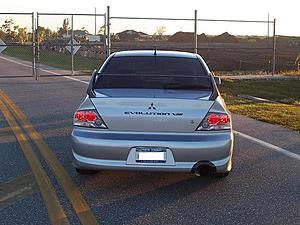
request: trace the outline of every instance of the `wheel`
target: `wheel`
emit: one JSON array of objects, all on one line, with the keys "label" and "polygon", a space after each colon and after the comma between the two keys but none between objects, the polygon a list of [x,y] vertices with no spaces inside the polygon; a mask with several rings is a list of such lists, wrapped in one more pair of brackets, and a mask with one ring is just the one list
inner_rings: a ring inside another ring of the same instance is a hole
[{"label": "wheel", "polygon": [[221,173],[216,173],[212,175],[213,177],[220,178],[224,178],[228,176],[230,172],[225,172]]},{"label": "wheel", "polygon": [[89,170],[85,169],[75,168],[77,172],[77,173],[84,174],[94,174],[98,172],[99,171],[93,170]]}]

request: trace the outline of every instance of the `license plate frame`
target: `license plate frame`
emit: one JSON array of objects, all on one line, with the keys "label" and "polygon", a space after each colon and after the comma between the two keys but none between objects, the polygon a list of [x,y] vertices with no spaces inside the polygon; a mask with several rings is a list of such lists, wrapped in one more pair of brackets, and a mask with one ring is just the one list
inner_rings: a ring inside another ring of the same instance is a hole
[{"label": "license plate frame", "polygon": [[139,163],[166,163],[167,154],[167,148],[161,147],[136,147],[136,162]]}]

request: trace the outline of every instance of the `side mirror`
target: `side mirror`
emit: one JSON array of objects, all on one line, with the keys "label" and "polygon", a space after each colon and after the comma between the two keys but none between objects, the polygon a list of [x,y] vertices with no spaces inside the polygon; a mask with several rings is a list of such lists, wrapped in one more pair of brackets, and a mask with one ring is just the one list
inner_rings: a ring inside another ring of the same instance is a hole
[{"label": "side mirror", "polygon": [[219,76],[215,76],[214,78],[215,82],[217,85],[221,85],[222,83],[221,78]]}]

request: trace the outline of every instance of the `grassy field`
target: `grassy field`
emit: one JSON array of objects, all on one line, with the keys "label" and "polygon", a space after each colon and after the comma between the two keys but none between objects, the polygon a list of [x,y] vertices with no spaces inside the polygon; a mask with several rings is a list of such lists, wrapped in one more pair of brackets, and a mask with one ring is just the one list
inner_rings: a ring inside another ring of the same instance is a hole
[{"label": "grassy field", "polygon": [[[270,80],[228,80],[224,81],[220,89],[225,100],[231,112],[239,114],[270,123],[277,124],[284,126],[297,131],[300,131],[300,80],[295,79],[291,80],[276,80],[278,81]],[[266,99],[278,102],[279,103],[273,103],[257,102],[240,98],[241,93],[243,95],[249,95]]]},{"label": "grassy field", "polygon": [[[40,53],[40,63],[55,67],[62,68],[62,69],[71,70],[71,55],[48,50],[41,50]],[[87,72],[93,71],[95,69],[100,67],[101,62],[98,60],[84,57],[75,55],[74,58],[74,69],[77,70]],[[21,47],[19,46],[15,47],[11,46],[6,49],[3,53],[20,59],[32,61],[32,48],[28,46]]]}]

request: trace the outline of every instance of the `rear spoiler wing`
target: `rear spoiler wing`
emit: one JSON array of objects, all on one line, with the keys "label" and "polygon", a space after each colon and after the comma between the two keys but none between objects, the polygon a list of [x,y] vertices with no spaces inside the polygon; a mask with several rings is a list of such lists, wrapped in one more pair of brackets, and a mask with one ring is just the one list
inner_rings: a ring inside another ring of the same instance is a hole
[{"label": "rear spoiler wing", "polygon": [[209,99],[210,100],[214,101],[214,99],[215,101],[217,97],[221,95],[220,94],[217,86],[221,84],[221,80],[220,77],[215,76],[212,72],[210,75],[211,77],[212,85],[213,89],[212,87],[212,93]]},{"label": "rear spoiler wing", "polygon": [[214,101],[220,94],[217,86],[222,83],[220,77],[215,76],[213,72],[212,73],[204,59],[198,54],[196,54],[196,56],[200,62],[207,72],[210,77],[211,75],[212,89],[212,93],[209,99],[210,100]]},{"label": "rear spoiler wing", "polygon": [[90,99],[91,98],[95,98],[96,96],[96,95],[93,88],[97,77],[100,74],[96,71],[98,70],[94,70],[92,74],[92,76],[87,89],[87,93]]},{"label": "rear spoiler wing", "polygon": [[89,85],[87,89],[87,94],[89,97],[90,98],[96,98],[96,93],[94,91],[94,86],[96,81],[98,77],[110,60],[115,54],[116,53],[112,53],[104,62],[101,67],[98,71],[95,69],[92,74],[91,77],[91,79]]},{"label": "rear spoiler wing", "polygon": [[[95,94],[94,89],[95,81],[96,81],[98,76],[101,75],[96,71],[98,70],[94,70],[92,74],[92,76],[89,85],[87,89],[87,93],[90,99],[91,98],[96,98],[96,92]],[[212,74],[210,74],[212,83],[212,93],[209,99],[210,100],[214,101],[220,94],[217,87],[217,84],[216,80],[219,81],[220,84],[220,78],[215,76]]]}]

